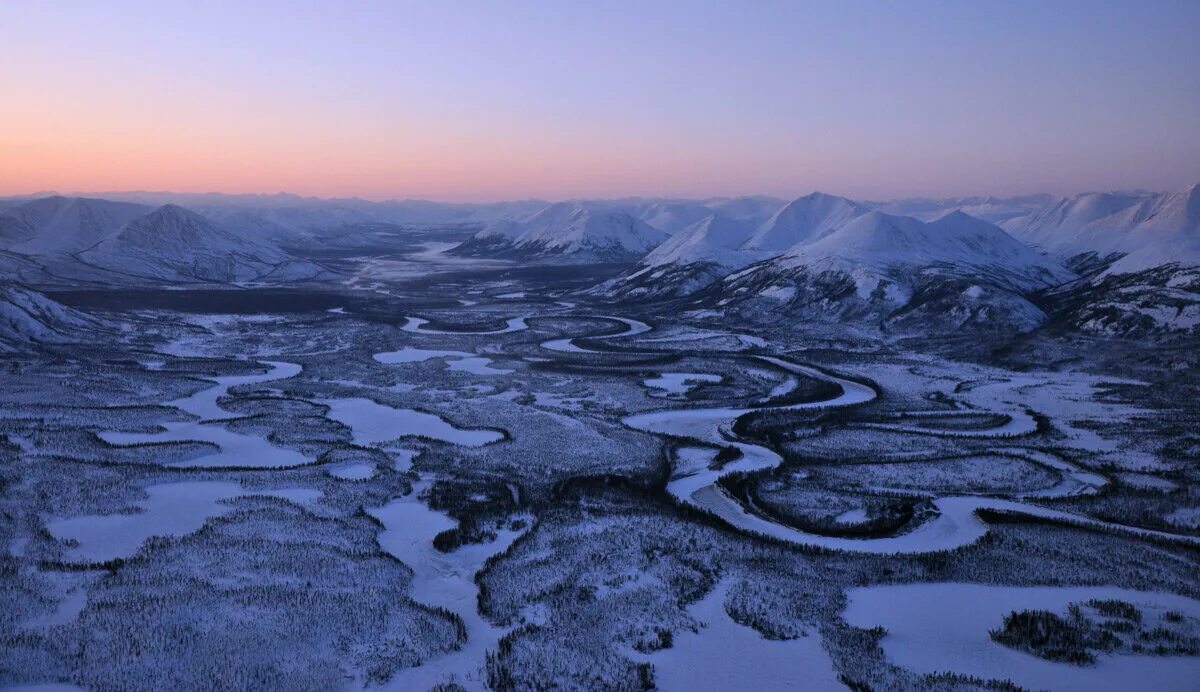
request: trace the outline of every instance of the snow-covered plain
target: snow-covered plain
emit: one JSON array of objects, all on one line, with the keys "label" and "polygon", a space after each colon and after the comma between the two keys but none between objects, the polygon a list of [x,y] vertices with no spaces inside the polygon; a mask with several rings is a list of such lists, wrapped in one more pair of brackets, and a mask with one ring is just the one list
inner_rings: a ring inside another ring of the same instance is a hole
[{"label": "snow-covered plain", "polygon": [[[960,353],[996,337],[970,334],[934,355],[933,346],[793,319],[743,320],[737,304],[617,302],[584,286],[568,255],[613,259],[651,225],[677,233],[654,253],[669,264],[596,270],[606,282],[626,270],[654,282],[717,249],[723,269],[782,252],[790,270],[815,266],[795,245],[856,265],[847,296],[908,296],[887,256],[913,245],[915,277],[983,242],[969,280],[953,289],[956,300],[988,304],[997,281],[1018,289],[1059,277],[1052,260],[1015,248],[989,224],[1009,218],[999,201],[969,205],[997,213],[983,225],[951,215],[813,196],[792,202],[744,199],[640,208],[626,217],[598,207],[553,212],[571,220],[572,235],[523,243],[522,251],[554,264],[543,271],[494,257],[458,255],[431,230],[405,256],[331,253],[346,279],[320,288],[270,289],[267,310],[259,289],[113,294],[96,313],[16,290],[20,313],[0,390],[0,586],[15,597],[0,624],[0,686],[85,683],[112,688],[231,686],[422,689],[454,684],[469,689],[796,689],[970,687],[978,683],[941,672],[1057,689],[1189,686],[1197,656],[1102,655],[1093,667],[1054,663],[1004,647],[987,636],[1013,608],[1064,609],[1080,599],[1120,596],[1160,619],[1196,613],[1196,488],[1188,456],[1196,449],[1186,352],[1145,346],[1120,369],[1073,343],[1019,342],[997,357]],[[805,285],[775,278],[744,288],[780,309],[806,298]],[[200,221],[169,210],[162,222],[176,228]]]}]

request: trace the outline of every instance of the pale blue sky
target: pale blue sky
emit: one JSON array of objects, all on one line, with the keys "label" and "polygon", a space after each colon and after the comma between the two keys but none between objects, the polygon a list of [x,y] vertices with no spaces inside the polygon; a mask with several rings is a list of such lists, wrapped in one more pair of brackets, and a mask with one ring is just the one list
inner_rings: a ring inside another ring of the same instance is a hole
[{"label": "pale blue sky", "polygon": [[815,188],[860,197],[1178,187],[1200,180],[1200,2],[961,2],[24,2],[0,4],[5,40],[0,43],[0,190],[156,188],[472,199],[627,195],[802,194]]}]

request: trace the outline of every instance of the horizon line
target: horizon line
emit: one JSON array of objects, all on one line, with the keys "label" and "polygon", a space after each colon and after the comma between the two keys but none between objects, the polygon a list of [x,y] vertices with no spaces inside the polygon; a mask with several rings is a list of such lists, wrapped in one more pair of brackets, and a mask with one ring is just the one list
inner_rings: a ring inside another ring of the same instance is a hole
[{"label": "horizon line", "polygon": [[639,194],[603,197],[576,196],[560,198],[533,196],[468,200],[424,197],[376,196],[324,196],[291,192],[284,190],[272,192],[183,191],[134,189],[124,190],[72,191],[41,190],[25,193],[0,192],[0,199],[11,200],[25,199],[30,200],[59,197],[105,199],[113,195],[135,195],[158,196],[292,198],[306,201],[327,202],[350,201],[374,204],[401,203],[421,203],[468,206],[484,206],[510,203],[535,202],[550,204],[576,202],[616,202],[637,200],[660,202],[699,202],[748,198],[763,198],[789,202],[815,193],[857,201],[877,203],[912,201],[936,201],[986,198],[1009,199],[1047,195],[1057,198],[1069,198],[1092,194],[1157,195],[1183,191],[1200,185],[1198,181],[1173,189],[1156,189],[1140,187],[1080,190],[1069,194],[1065,194],[1043,190],[1011,194],[978,193],[961,195],[914,195],[894,197],[858,197],[815,189],[791,197],[767,193],[715,194],[690,196],[682,195],[651,195]]}]

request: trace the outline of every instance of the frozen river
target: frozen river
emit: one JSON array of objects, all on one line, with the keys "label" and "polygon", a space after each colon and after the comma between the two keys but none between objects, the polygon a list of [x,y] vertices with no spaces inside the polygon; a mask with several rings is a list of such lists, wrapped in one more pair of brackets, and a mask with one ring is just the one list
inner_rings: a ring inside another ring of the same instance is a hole
[{"label": "frozen river", "polygon": [[262,374],[217,377],[212,379],[214,385],[182,399],[165,402],[164,405],[176,408],[197,418],[195,421],[164,423],[163,431],[151,433],[134,433],[110,431],[98,433],[102,440],[115,445],[130,445],[192,441],[209,443],[217,447],[217,451],[177,463],[172,465],[200,468],[254,467],[259,468],[283,468],[300,466],[314,461],[297,451],[275,445],[261,435],[239,433],[229,429],[223,424],[240,416],[223,410],[217,402],[233,387],[274,381],[293,377],[303,371],[299,364],[271,361],[263,361],[270,369]]}]

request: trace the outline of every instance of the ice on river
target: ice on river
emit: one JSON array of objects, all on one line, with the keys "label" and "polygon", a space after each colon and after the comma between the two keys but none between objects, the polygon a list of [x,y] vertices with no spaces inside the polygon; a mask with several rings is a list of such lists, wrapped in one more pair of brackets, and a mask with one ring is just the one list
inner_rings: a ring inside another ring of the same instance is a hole
[{"label": "ice on river", "polygon": [[284,468],[300,466],[311,463],[310,459],[298,451],[275,446],[262,436],[232,432],[219,423],[188,422],[184,423],[166,423],[164,432],[147,433],[104,432],[97,434],[106,442],[116,445],[195,441],[211,443],[219,448],[216,452],[170,464],[177,467],[210,468],[234,468],[243,467],[266,468]]},{"label": "ice on river", "polygon": [[433,546],[433,540],[439,533],[457,527],[457,522],[445,514],[432,510],[419,499],[429,484],[428,480],[415,484],[412,493],[369,511],[385,528],[378,536],[379,547],[414,570],[410,596],[417,602],[446,609],[459,615],[466,628],[467,640],[460,649],[416,667],[402,670],[383,687],[390,690],[428,689],[451,680],[470,690],[486,690],[484,666],[486,652],[495,647],[507,630],[495,626],[478,612],[478,588],[474,578],[489,557],[508,548],[521,532],[507,529],[499,531],[496,539],[488,543],[464,545],[449,553],[442,553]]},{"label": "ice on river", "polygon": [[214,385],[188,397],[164,403],[198,417],[198,421],[165,423],[162,431],[153,433],[99,432],[98,437],[111,444],[124,445],[177,442],[207,442],[219,448],[216,452],[174,464],[175,466],[206,468],[250,467],[259,468],[280,468],[300,466],[313,461],[298,451],[276,446],[263,436],[235,432],[226,428],[222,423],[240,417],[224,410],[217,403],[232,387],[285,379],[299,374],[302,369],[300,365],[292,363],[264,361],[271,369],[266,373],[212,378]]},{"label": "ice on river", "polygon": [[[908,532],[894,536],[867,539],[824,536],[781,524],[752,512],[717,483],[721,477],[732,473],[757,471],[777,467],[783,460],[773,451],[763,446],[736,441],[729,431],[737,419],[752,410],[791,410],[828,408],[855,405],[872,400],[877,395],[871,387],[774,357],[760,356],[762,360],[791,372],[838,383],[842,394],[829,400],[755,409],[707,408],[660,410],[624,417],[623,424],[636,429],[677,438],[702,441],[717,447],[731,446],[742,455],[717,470],[698,462],[705,457],[704,447],[685,447],[679,450],[667,489],[678,501],[718,517],[741,531],[793,544],[872,554],[906,554],[936,552],[972,544],[988,532],[987,525],[978,515],[980,509],[1011,513],[1124,534],[1196,545],[1200,544],[1200,538],[1119,525],[1071,513],[1003,499],[973,496],[936,498],[933,503],[938,513]],[[1070,480],[1070,489],[1091,487],[1102,481],[1080,470]]]},{"label": "ice on river", "polygon": [[188,397],[167,402],[166,405],[175,407],[193,415],[202,420],[226,420],[239,417],[226,411],[217,404],[218,399],[226,395],[231,388],[239,386],[286,379],[297,375],[303,370],[300,365],[293,363],[270,361],[262,361],[271,368],[265,373],[247,375],[227,376],[211,378],[215,386],[204,389]]},{"label": "ice on river", "polygon": [[495,330],[473,331],[455,331],[431,329],[425,327],[429,320],[417,317],[406,317],[406,323],[400,328],[406,332],[422,334],[463,336],[478,335],[499,335],[529,329],[524,316],[507,319],[505,327]]},{"label": "ice on river", "polygon": [[625,331],[614,334],[595,336],[576,337],[550,340],[542,343],[540,347],[552,351],[574,353],[597,353],[597,351],[583,348],[574,343],[576,338],[607,339],[632,336],[650,331],[652,327],[646,323],[633,319],[615,316],[595,316],[595,319],[608,320],[618,322],[626,327]]}]

